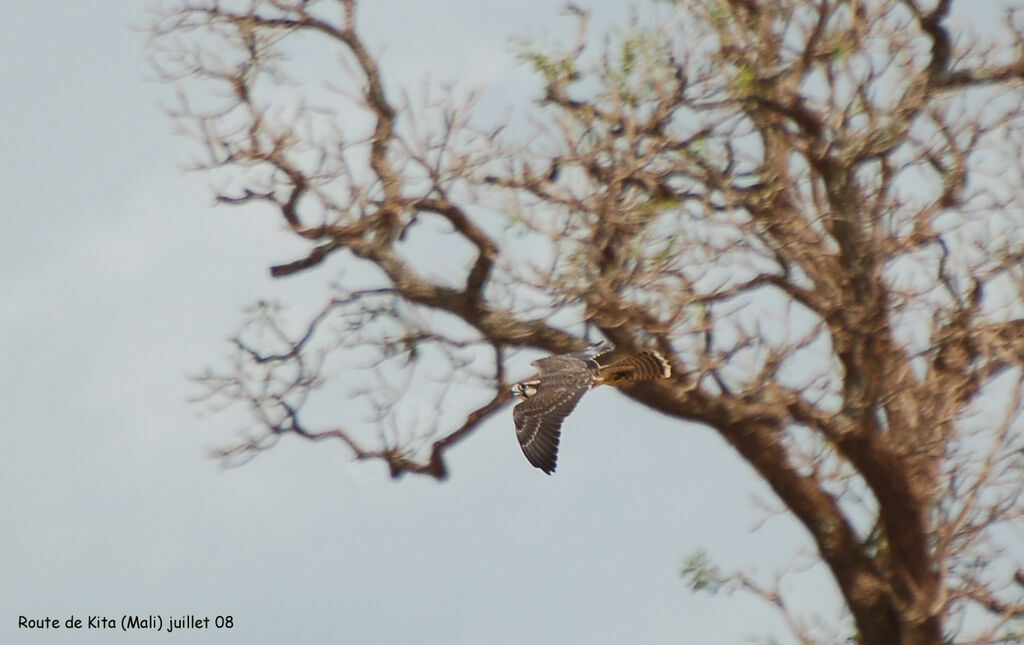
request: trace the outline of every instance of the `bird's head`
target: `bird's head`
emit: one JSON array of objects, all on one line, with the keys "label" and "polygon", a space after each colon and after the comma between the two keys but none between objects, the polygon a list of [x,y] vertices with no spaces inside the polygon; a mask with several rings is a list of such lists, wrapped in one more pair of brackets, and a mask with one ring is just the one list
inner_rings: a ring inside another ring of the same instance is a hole
[{"label": "bird's head", "polygon": [[537,390],[537,383],[535,382],[526,381],[522,382],[516,383],[511,386],[511,391],[512,395],[524,400],[536,394]]}]

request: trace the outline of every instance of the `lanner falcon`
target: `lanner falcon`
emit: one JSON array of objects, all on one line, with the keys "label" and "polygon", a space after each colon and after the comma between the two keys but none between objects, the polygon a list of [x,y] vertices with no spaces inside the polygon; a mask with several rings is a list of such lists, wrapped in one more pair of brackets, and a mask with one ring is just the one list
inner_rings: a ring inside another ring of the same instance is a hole
[{"label": "lanner falcon", "polygon": [[531,362],[539,373],[536,377],[514,384],[511,388],[512,394],[523,400],[513,410],[517,436],[526,457],[531,464],[549,475],[555,470],[562,422],[575,407],[585,392],[598,385],[622,386],[636,382],[664,379],[671,377],[671,367],[663,355],[654,350],[645,350],[604,365],[599,359],[611,353],[615,346],[606,342],[592,346],[584,351],[547,357]]}]

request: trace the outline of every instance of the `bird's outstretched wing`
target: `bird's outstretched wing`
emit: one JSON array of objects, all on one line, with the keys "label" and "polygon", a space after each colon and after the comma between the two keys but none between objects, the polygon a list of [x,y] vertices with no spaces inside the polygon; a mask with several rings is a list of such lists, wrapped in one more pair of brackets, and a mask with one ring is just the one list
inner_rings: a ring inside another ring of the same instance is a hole
[{"label": "bird's outstretched wing", "polygon": [[600,341],[589,346],[585,349],[581,351],[563,355],[564,357],[577,358],[586,361],[594,361],[614,351],[615,345],[608,341]]},{"label": "bird's outstretched wing", "polygon": [[554,385],[545,382],[543,376],[536,394],[515,406],[513,413],[517,437],[526,457],[531,464],[549,474],[555,470],[559,445],[561,425],[569,413],[575,408],[582,396],[589,388],[589,383]]},{"label": "bird's outstretched wing", "polygon": [[536,393],[515,407],[513,413],[517,436],[524,453],[531,464],[549,474],[555,470],[562,422],[576,406],[584,393],[593,385],[597,370],[597,364],[589,355],[565,355],[546,357],[533,362],[539,373],[539,380]]}]

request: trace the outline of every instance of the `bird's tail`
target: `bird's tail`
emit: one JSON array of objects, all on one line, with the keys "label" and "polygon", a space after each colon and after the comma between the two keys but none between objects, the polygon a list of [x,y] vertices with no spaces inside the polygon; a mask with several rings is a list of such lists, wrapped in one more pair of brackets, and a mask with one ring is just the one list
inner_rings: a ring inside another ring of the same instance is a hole
[{"label": "bird's tail", "polygon": [[667,359],[659,352],[652,350],[645,350],[599,368],[598,381],[606,384],[617,386],[639,381],[647,381],[665,379],[670,377],[672,373],[671,367]]}]

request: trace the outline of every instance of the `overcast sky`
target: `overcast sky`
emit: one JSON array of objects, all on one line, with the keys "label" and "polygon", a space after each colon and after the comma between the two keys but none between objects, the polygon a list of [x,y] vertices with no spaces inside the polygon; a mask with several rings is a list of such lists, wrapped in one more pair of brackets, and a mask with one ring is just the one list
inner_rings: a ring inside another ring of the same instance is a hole
[{"label": "overcast sky", "polygon": [[[729,569],[757,567],[770,577],[810,543],[790,518],[766,518],[754,499],[774,500],[734,452],[709,430],[664,419],[610,390],[589,394],[567,424],[558,473],[550,478],[529,466],[515,441],[510,408],[449,453],[451,480],[442,484],[411,476],[393,483],[378,464],[353,463],[343,446],[287,440],[242,468],[225,470],[207,454],[239,430],[233,419],[201,416],[186,401],[195,391],[185,376],[222,361],[245,306],[261,298],[315,300],[336,275],[327,269],[282,282],[270,281],[267,266],[294,258],[279,222],[242,209],[214,208],[207,179],[180,169],[195,149],[173,133],[159,106],[170,90],[151,81],[144,49],[145,0],[7,2],[0,56],[4,141],[0,158],[5,209],[0,244],[0,381],[6,446],[2,453],[4,528],[0,534],[0,641],[23,643],[274,643],[287,642],[400,643],[738,643],[769,630],[789,642],[778,618],[761,603],[739,596],[714,598],[689,592],[678,574],[684,557],[700,547]],[[377,1],[368,4],[361,21],[392,85],[416,82],[424,73],[493,85],[488,101],[530,87],[508,44],[511,36],[571,30],[556,2]],[[210,617],[210,629],[181,634],[17,629],[18,618],[106,616],[118,620],[125,614]],[[820,569],[788,586],[795,601],[829,607],[834,588]],[[590,2],[598,22],[622,18],[622,2]],[[213,619],[230,614],[234,628],[216,630]]]}]

